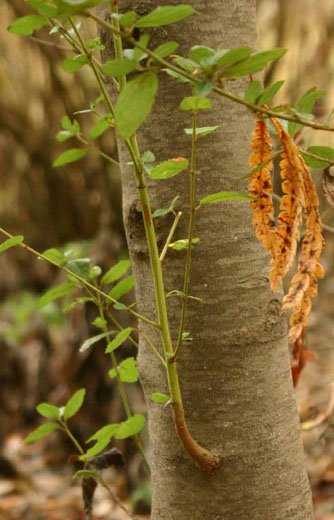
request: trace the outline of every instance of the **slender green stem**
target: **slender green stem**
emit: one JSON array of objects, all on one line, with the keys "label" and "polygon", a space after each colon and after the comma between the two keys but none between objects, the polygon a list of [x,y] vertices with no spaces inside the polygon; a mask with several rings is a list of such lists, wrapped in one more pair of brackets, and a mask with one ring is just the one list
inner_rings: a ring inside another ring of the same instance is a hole
[{"label": "slender green stem", "polygon": [[[36,256],[36,257],[41,258],[60,269],[66,273],[80,282],[83,286],[88,288],[92,290],[96,293],[101,295],[107,300],[114,304],[119,302],[80,276],[63,266],[27,245],[27,244],[23,242],[18,245]],[[160,328],[159,324],[147,318],[127,307],[125,310],[132,315],[137,318],[143,321],[156,328]],[[13,238],[13,235],[1,227],[0,228],[0,232],[9,238]]]},{"label": "slender green stem", "polygon": [[96,152],[111,163],[119,168],[120,166],[119,162],[115,160],[111,157],[105,153],[96,146],[88,141],[80,135],[78,133],[76,136],[79,141],[88,146],[94,151]]},{"label": "slender green stem", "polygon": [[[123,58],[123,49],[122,42],[121,38],[115,38],[114,36],[113,40],[114,42],[115,56],[118,60]],[[113,29],[113,36],[116,32],[118,35],[121,33],[119,21],[116,17],[112,16],[111,20]],[[109,4],[110,8],[112,14],[118,14],[118,3],[111,0]],[[120,90],[121,92],[126,84],[126,77],[124,74],[120,79]]]},{"label": "slender green stem", "polygon": [[174,354],[169,360],[169,362],[174,362],[182,344],[186,313],[189,290],[189,285],[191,262],[192,245],[194,225],[195,209],[195,180],[196,158],[197,147],[196,128],[197,116],[196,112],[193,112],[192,117],[192,142],[191,161],[191,165],[189,173],[190,177],[190,209],[188,235],[188,243],[183,291],[184,295],[183,294],[180,324],[177,343]]},{"label": "slender green stem", "polygon": [[59,421],[64,430],[73,443],[76,447],[78,449],[79,453],[83,455],[85,452],[78,441],[74,436],[70,430],[68,426],[66,421],[62,419],[59,419]]},{"label": "slender green stem", "polygon": [[[216,93],[248,108],[254,112],[264,114],[268,116],[275,117],[289,121],[299,123],[310,128],[328,131],[334,131],[334,127],[310,121],[286,114],[278,113],[249,102],[242,98],[240,98],[227,90],[217,85],[213,85],[213,91]],[[84,16],[92,18],[98,23],[114,32],[128,41],[134,46],[138,48],[147,54],[165,68],[173,71],[194,83],[198,83],[203,82],[201,78],[197,77],[186,71],[168,62],[153,51],[142,45],[126,32],[118,30],[111,24],[90,12],[87,11],[80,14]]]},{"label": "slender green stem", "polygon": [[169,245],[172,239],[179,221],[181,217],[182,213],[183,212],[178,212],[175,216],[175,218],[173,224],[171,228],[165,244],[162,251],[160,255],[160,262],[162,263],[166,255],[168,248]]},{"label": "slender green stem", "polygon": [[71,17],[69,17],[70,22],[75,33],[80,43],[81,47],[88,59],[94,74],[109,110],[113,117],[115,116],[114,108],[112,104],[111,100],[108,94],[100,73],[94,60],[92,56],[81,37],[80,33],[77,29]]},{"label": "slender green stem", "polygon": [[[125,390],[123,382],[121,378],[120,373],[118,366],[116,357],[114,352],[110,352],[111,356],[112,364],[116,374],[116,378],[118,387],[123,405],[126,415],[128,419],[132,417],[132,415],[128,399]],[[149,474],[150,472],[150,467],[144,451],[140,440],[137,434],[133,436],[135,444],[143,459],[144,464]],[[98,296],[97,303],[99,314],[102,320],[106,321],[102,302],[100,296]],[[109,334],[106,338],[107,344],[112,340]],[[107,326],[104,327],[104,332],[107,332]]]},{"label": "slender green stem", "polygon": [[151,340],[145,333],[142,329],[138,329],[139,333],[140,334],[141,334],[146,342],[152,349],[157,356],[166,368],[167,368],[167,365],[165,360],[161,355],[156,347]]},{"label": "slender green stem", "polygon": [[[159,325],[160,325],[160,335],[165,357],[167,361],[167,377],[173,408],[175,428],[184,448],[187,452],[196,462],[201,469],[207,472],[212,473],[218,465],[218,459],[216,456],[200,446],[193,438],[190,433],[185,422],[184,411],[176,364],[177,363],[168,363],[168,359],[173,355],[173,349],[170,332],[167,310],[166,298],[161,264],[160,260],[148,191],[145,178],[144,169],[141,160],[136,137],[133,136],[125,142],[133,161],[137,186],[142,208],[143,219],[149,253],[155,294],[155,299]],[[122,45],[121,40],[120,31],[113,31],[116,55],[120,56],[118,47]]]},{"label": "slender green stem", "polygon": [[334,161],[332,161],[323,157],[319,156],[316,154],[309,152],[306,150],[299,148],[298,148],[301,153],[305,155],[313,158],[324,162],[328,164],[329,167],[334,165]]}]

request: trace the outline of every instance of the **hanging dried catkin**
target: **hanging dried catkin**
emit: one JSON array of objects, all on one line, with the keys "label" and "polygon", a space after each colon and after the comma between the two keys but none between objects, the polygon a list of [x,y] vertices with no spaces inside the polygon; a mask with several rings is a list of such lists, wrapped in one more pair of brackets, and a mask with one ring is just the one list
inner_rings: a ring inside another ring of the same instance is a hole
[{"label": "hanging dried catkin", "polygon": [[[251,207],[254,213],[252,221],[256,231],[257,238],[262,241],[265,248],[273,256],[275,249],[275,225],[273,216],[274,208],[271,198],[272,190],[273,192],[271,177],[270,173],[273,167],[272,161],[269,162],[249,178],[249,186],[248,193],[257,199],[251,201]],[[255,121],[255,128],[252,134],[254,138],[249,146],[253,152],[249,159],[249,166],[253,169],[268,161],[272,155],[272,141],[268,130],[267,123],[263,120]]]},{"label": "hanging dried catkin", "polygon": [[272,270],[270,274],[271,284],[271,288],[274,292],[278,286],[280,281],[286,274],[292,266],[297,250],[297,244],[300,238],[300,228],[302,221],[302,212],[305,205],[305,196],[303,179],[302,174],[302,165],[300,161],[300,155],[296,146],[288,133],[277,118],[272,118],[272,122],[282,149],[281,160],[280,165],[281,169],[282,187],[283,195],[280,206],[280,212],[278,216],[278,226],[276,232],[276,249],[274,258],[272,262]]},{"label": "hanging dried catkin", "polygon": [[304,326],[307,324],[307,318],[311,308],[311,298],[315,298],[317,295],[318,286],[316,278],[321,278],[325,275],[320,262],[320,257],[324,244],[324,240],[322,236],[322,226],[319,211],[319,202],[316,190],[310,173],[300,154],[299,157],[301,162],[305,193],[306,234],[302,242],[302,251],[300,257],[296,274],[292,278],[290,290],[283,300],[283,309],[293,308],[293,313],[290,320],[290,324],[289,341],[293,344],[300,335]]},{"label": "hanging dried catkin", "polygon": [[316,297],[318,288],[317,278],[323,277],[323,269],[320,263],[320,256],[324,243],[321,232],[322,228],[319,210],[319,201],[312,177],[298,149],[290,135],[278,119],[272,117],[272,122],[282,150],[280,162],[283,194],[276,226],[274,219],[274,209],[270,196],[272,192],[272,184],[270,174],[272,167],[272,143],[265,120],[256,121],[251,146],[253,152],[249,160],[250,167],[255,168],[268,160],[268,163],[250,177],[249,194],[257,198],[251,202],[256,236],[263,241],[264,247],[270,252],[272,269],[270,274],[271,288],[274,291],[293,264],[300,238],[300,229],[304,213],[306,220],[306,233],[302,243],[302,249],[296,274],[293,276],[290,289],[283,302],[283,309],[291,308],[293,312],[290,321],[289,341],[293,347],[305,329],[311,308],[311,298]]}]

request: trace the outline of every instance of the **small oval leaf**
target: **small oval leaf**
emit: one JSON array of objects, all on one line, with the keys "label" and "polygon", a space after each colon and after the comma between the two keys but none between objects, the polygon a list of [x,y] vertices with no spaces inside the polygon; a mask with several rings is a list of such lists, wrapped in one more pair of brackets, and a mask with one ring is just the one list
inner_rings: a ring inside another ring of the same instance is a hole
[{"label": "small oval leaf", "polygon": [[83,403],[86,391],[83,387],[76,392],[71,397],[68,401],[65,406],[63,417],[64,417],[64,420],[67,420],[76,414],[80,409]]}]

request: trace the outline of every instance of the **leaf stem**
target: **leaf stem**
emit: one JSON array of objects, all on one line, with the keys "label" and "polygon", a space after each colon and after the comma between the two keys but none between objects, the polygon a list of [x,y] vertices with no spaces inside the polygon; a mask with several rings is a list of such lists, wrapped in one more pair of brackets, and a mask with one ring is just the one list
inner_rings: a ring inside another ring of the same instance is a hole
[{"label": "leaf stem", "polygon": [[195,205],[195,179],[196,159],[197,145],[196,130],[197,116],[196,112],[193,112],[192,117],[192,140],[191,163],[189,174],[190,178],[190,213],[189,218],[188,241],[188,246],[187,250],[185,272],[182,303],[181,316],[177,344],[173,356],[167,361],[170,363],[174,362],[182,344],[186,313],[189,290],[189,285],[191,262],[192,245],[195,213],[196,210]]}]

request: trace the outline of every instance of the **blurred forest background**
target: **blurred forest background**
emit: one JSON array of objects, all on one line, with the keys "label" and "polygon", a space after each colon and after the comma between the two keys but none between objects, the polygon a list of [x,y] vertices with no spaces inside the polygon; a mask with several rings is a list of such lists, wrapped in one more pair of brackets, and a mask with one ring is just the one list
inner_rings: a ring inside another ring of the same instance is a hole
[{"label": "blurred forest background", "polygon": [[[106,359],[103,350],[95,347],[80,355],[79,347],[86,338],[98,332],[88,324],[95,318],[94,309],[77,307],[65,315],[57,304],[37,311],[37,301],[43,291],[64,280],[63,274],[18,247],[0,256],[0,520],[56,520],[81,518],[80,484],[72,482],[73,466],[68,459],[74,448],[59,434],[25,447],[22,439],[40,423],[34,406],[44,400],[61,406],[76,389],[85,386],[88,394],[83,410],[73,421],[73,429],[82,442],[104,424],[124,420],[123,411],[115,383],[107,375]],[[66,74],[61,67],[62,60],[71,55],[63,39],[49,35],[46,28],[38,32],[38,38],[20,38],[7,32],[6,28],[13,19],[31,13],[24,0],[3,0],[0,4],[1,25],[0,36],[0,225],[14,234],[22,234],[28,244],[40,251],[53,247],[71,248],[77,257],[89,257],[105,270],[127,253],[121,217],[121,188],[118,170],[93,150],[84,160],[55,170],[51,163],[69,145],[55,141],[62,117],[88,108],[98,95],[90,70],[86,66],[77,74]],[[319,295],[313,305],[308,335],[308,344],[318,358],[303,371],[297,390],[298,406],[303,421],[313,421],[312,428],[302,432],[318,520],[334,520],[334,208],[327,203],[321,192],[321,170],[314,170],[314,177],[319,188],[326,243],[323,259],[326,276],[320,283]],[[275,102],[293,103],[308,89],[315,86],[327,92],[316,104],[315,114],[321,121],[334,105],[334,0],[258,0],[258,48],[287,47],[289,52],[266,73],[265,82],[286,80]],[[131,442],[117,441],[127,458],[126,470],[110,476],[113,487],[120,497],[132,504],[138,515],[148,519],[150,494],[147,475]],[[122,520],[124,514],[101,489],[97,496],[95,519]],[[302,135],[303,145],[333,145],[333,134],[305,129]],[[126,385],[135,413],[146,413],[139,385]],[[109,131],[99,139],[102,150],[115,158],[115,141]],[[91,114],[77,114],[83,133],[93,122]],[[136,355],[129,344],[121,355]],[[94,34],[94,26],[89,26],[86,33]]]}]

